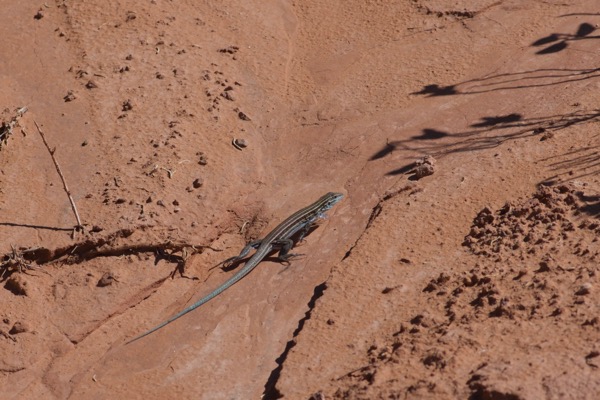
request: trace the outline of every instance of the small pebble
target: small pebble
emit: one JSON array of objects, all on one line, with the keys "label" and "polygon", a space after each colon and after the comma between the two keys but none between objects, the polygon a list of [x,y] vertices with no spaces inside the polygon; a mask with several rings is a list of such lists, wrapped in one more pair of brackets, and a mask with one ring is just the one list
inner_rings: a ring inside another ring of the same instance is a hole
[{"label": "small pebble", "polygon": [[234,147],[235,147],[240,150],[247,147],[248,145],[248,144],[245,139],[234,139],[232,143]]},{"label": "small pebble", "polygon": [[208,161],[207,162],[207,158],[202,152],[199,156],[199,159],[198,164],[201,165],[207,165]]},{"label": "small pebble", "polygon": [[409,173],[414,173],[414,179],[418,180],[426,176],[432,175],[435,171],[435,165],[436,161],[433,157],[429,156],[425,156],[425,157],[417,161],[414,169]]}]

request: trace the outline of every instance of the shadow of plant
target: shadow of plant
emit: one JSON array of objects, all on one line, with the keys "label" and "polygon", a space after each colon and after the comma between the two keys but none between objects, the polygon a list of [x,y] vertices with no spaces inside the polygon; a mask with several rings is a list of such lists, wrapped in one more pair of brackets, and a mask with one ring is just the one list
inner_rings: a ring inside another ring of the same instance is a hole
[{"label": "shadow of plant", "polygon": [[458,95],[468,95],[485,93],[504,90],[514,90],[553,86],[566,83],[570,83],[600,77],[600,68],[578,69],[562,69],[550,68],[500,74],[496,74],[480,78],[464,81],[453,85],[443,86],[436,84],[430,84],[423,87],[420,91],[410,93],[414,95],[423,95],[427,97]]},{"label": "shadow of plant", "polygon": [[555,156],[549,157],[539,161],[548,163],[549,168],[554,174],[546,179],[540,184],[549,185],[554,185],[580,179],[591,176],[600,175],[600,145],[596,145],[575,149],[569,152]]},{"label": "shadow of plant", "polygon": [[550,43],[555,43],[536,52],[539,55],[555,53],[566,49],[571,41],[586,39],[598,39],[600,36],[588,36],[596,30],[594,26],[588,23],[581,23],[579,26],[575,34],[569,34],[553,33],[534,42],[531,46],[537,47],[546,45]]},{"label": "shadow of plant", "polygon": [[[468,128],[474,128],[458,132],[448,132],[431,128],[425,128],[420,135],[413,136],[406,140],[390,141],[380,150],[371,156],[370,161],[382,158],[399,148],[426,155],[437,157],[453,153],[479,151],[494,148],[509,140],[518,140],[538,136],[541,141],[551,138],[558,131],[571,126],[596,122],[600,122],[600,108],[599,110],[587,111],[579,110],[568,114],[526,118],[519,114],[513,113],[505,115],[481,117],[480,121],[472,124]],[[386,175],[397,175],[407,173],[414,167],[414,163],[410,163],[387,173]],[[585,161],[591,161],[594,156],[588,156]]]}]

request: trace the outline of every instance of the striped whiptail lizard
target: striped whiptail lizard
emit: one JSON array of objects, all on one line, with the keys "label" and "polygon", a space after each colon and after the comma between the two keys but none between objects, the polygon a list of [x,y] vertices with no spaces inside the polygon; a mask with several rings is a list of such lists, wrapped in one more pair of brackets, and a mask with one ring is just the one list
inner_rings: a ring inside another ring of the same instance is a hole
[{"label": "striped whiptail lizard", "polygon": [[288,254],[295,243],[291,238],[300,231],[299,242],[303,238],[317,219],[323,217],[325,212],[330,209],[343,198],[343,194],[329,192],[310,205],[296,212],[282,222],[266,236],[262,239],[247,244],[242,250],[239,255],[226,260],[221,263],[230,265],[244,259],[253,248],[257,250],[241,269],[216,289],[199,300],[159,325],[127,342],[129,344],[158,330],[209,301],[236,283],[248,274],[270,253],[274,250],[279,250],[278,258],[282,261],[286,261],[296,254]]}]

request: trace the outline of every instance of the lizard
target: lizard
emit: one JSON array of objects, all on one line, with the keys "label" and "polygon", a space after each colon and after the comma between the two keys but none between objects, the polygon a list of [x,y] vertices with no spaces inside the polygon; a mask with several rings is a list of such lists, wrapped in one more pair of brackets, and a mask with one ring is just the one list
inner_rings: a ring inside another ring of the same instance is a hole
[{"label": "lizard", "polygon": [[231,265],[245,258],[252,249],[256,250],[250,259],[245,263],[244,267],[237,272],[217,288],[191,305],[155,327],[130,340],[126,344],[136,341],[158,330],[211,300],[239,281],[248,274],[270,253],[274,250],[279,250],[278,259],[285,262],[298,254],[288,254],[295,242],[291,238],[300,231],[299,242],[306,235],[316,220],[325,216],[325,212],[329,210],[344,197],[342,193],[329,192],[310,205],[297,211],[283,221],[262,239],[248,243],[237,256],[229,258],[221,263]]}]

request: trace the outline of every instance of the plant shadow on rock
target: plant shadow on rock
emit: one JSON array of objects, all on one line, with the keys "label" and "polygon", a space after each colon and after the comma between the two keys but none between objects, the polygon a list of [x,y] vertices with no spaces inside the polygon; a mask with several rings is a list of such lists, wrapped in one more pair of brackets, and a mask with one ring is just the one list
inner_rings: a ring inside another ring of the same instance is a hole
[{"label": "plant shadow on rock", "polygon": [[[600,145],[592,145],[573,149],[566,153],[553,156],[542,159],[541,161],[549,163],[549,170],[555,174],[539,183],[545,185],[553,185],[597,175],[600,175]],[[596,214],[600,213],[597,210]]]},{"label": "plant shadow on rock", "polygon": [[[432,128],[424,128],[421,134],[405,140],[389,141],[384,148],[373,155],[370,160],[380,159],[392,153],[395,149],[400,148],[426,155],[431,155],[437,158],[449,154],[485,150],[494,148],[509,140],[525,139],[538,136],[541,141],[551,138],[555,132],[575,125],[591,123],[600,121],[600,110],[587,111],[579,110],[566,114],[526,118],[516,113],[494,116],[482,116],[479,122],[472,123],[466,130],[459,132],[448,132]],[[589,167],[600,166],[600,156],[596,151],[591,154],[587,154],[584,159],[571,161],[576,162],[586,161]],[[393,175],[406,174],[414,168],[414,162],[388,172],[386,175]]]},{"label": "plant shadow on rock", "polygon": [[[600,121],[600,109],[590,110],[579,109],[571,113],[557,115],[537,116],[528,116],[515,112],[507,114],[481,116],[479,120],[460,132],[452,132],[432,127],[423,128],[420,134],[402,140],[388,141],[385,146],[370,157],[370,161],[384,158],[398,148],[422,155],[430,155],[437,158],[452,153],[483,150],[494,148],[509,140],[524,139],[539,135],[541,141],[551,138],[554,132],[575,125]],[[443,85],[435,83],[426,85],[420,90],[411,94],[428,97],[470,95],[512,90],[522,90],[561,85],[600,78],[600,67],[592,68],[545,68],[489,75],[449,85]],[[600,38],[600,36],[590,36],[597,29],[591,24],[586,22],[579,25],[574,34],[562,34],[554,33],[536,41],[531,45],[536,47],[552,44],[536,54],[545,54],[560,51],[576,40]],[[596,151],[571,161],[557,161],[557,169],[572,162],[585,161],[587,168],[599,165],[599,157]],[[416,163],[412,162],[388,172],[386,175],[395,175],[411,173]]]},{"label": "plant shadow on rock", "polygon": [[553,43],[535,53],[539,55],[550,54],[562,51],[568,47],[570,42],[587,39],[599,39],[600,36],[588,36],[596,30],[596,27],[591,24],[586,22],[579,25],[579,26],[575,34],[571,34],[553,33],[545,37],[539,39],[532,43],[532,46],[539,47]]}]

